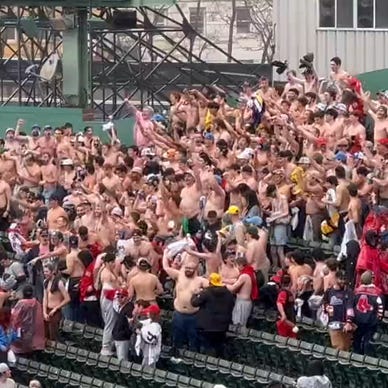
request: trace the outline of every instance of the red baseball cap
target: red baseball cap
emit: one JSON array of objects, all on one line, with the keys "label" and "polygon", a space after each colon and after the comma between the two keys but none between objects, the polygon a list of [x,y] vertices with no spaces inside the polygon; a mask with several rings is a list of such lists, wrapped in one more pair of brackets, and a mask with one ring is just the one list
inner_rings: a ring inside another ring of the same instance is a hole
[{"label": "red baseball cap", "polygon": [[323,138],[324,137],[319,137],[318,139],[317,137],[316,144],[319,147],[327,145],[327,139]]},{"label": "red baseball cap", "polygon": [[145,315],[146,314],[152,314],[159,315],[161,312],[161,310],[158,305],[150,305],[150,306],[144,309],[141,313]]}]

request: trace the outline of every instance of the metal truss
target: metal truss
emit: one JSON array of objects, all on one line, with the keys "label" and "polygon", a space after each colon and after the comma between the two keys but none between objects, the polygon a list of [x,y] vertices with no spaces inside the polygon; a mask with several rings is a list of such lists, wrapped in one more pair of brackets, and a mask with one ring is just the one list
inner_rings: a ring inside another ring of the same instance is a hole
[{"label": "metal truss", "polygon": [[[112,29],[113,8],[94,8],[89,10],[88,34],[89,38],[89,56],[91,65],[89,106],[95,117],[104,119],[111,115],[118,117],[127,117],[125,99],[129,99],[141,106],[150,105],[162,110],[169,106],[169,95],[171,91],[218,84],[227,92],[238,95],[240,84],[249,78],[254,79],[260,74],[271,75],[270,67],[266,65],[248,65],[231,56],[221,48],[201,34],[190,24],[179,5],[174,5],[179,21],[165,15],[162,8],[157,9],[145,7],[136,8],[138,20],[137,29]],[[45,106],[66,106],[62,91],[62,78],[57,76],[49,84],[28,72],[34,64],[38,70],[52,53],[62,53],[62,38],[63,28],[56,23],[56,16],[64,14],[61,9],[44,7],[34,8],[26,7],[20,8],[0,7],[0,99],[0,106],[10,104]],[[208,64],[197,53],[206,47],[213,50],[228,63]],[[27,35],[21,21],[26,16],[34,16],[40,33],[35,36]],[[16,28],[16,39],[11,43],[6,31],[10,28]]]},{"label": "metal truss", "polygon": [[[64,104],[62,93],[62,81],[59,73],[49,81],[45,80],[40,77],[39,71],[54,54],[62,52],[62,33],[58,31],[53,23],[49,21],[49,17],[55,17],[58,10],[46,8],[40,9],[1,7],[0,12],[0,106],[11,104],[58,107]],[[28,28],[28,23],[20,22],[26,18],[34,18],[36,22],[33,27]]]},{"label": "metal truss", "polygon": [[[197,31],[189,22],[179,6],[175,5],[181,20],[176,20],[169,17],[161,10],[144,7],[138,9],[139,28],[128,30],[109,30],[103,25],[91,26],[91,51],[93,59],[92,82],[92,88],[91,92],[94,108],[102,113],[106,113],[108,105],[110,109],[110,114],[117,114],[121,111],[121,116],[126,117],[124,100],[125,98],[163,109],[169,107],[169,93],[174,90],[182,90],[188,87],[196,87],[214,84],[218,84],[238,92],[238,83],[251,74],[246,74],[243,64],[237,59],[228,55],[225,51]],[[240,73],[234,71],[230,74],[226,71],[219,70],[219,66],[206,63],[196,52],[195,48],[207,46],[223,56],[225,62],[241,66]],[[112,9],[101,9],[97,15],[109,23],[112,17]]]}]

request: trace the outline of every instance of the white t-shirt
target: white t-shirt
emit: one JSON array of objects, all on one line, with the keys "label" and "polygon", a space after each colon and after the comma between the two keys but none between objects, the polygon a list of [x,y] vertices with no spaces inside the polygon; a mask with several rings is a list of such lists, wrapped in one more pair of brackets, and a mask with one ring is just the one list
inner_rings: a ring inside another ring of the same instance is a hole
[{"label": "white t-shirt", "polygon": [[0,381],[0,388],[16,388],[16,384],[14,380],[10,378],[7,378],[4,382]]}]

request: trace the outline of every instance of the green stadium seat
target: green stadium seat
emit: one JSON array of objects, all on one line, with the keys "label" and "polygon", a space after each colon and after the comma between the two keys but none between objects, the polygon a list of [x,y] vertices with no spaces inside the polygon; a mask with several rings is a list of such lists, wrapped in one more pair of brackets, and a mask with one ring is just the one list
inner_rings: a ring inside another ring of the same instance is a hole
[{"label": "green stadium seat", "polygon": [[88,352],[88,356],[86,362],[86,366],[92,368],[96,367],[98,363],[98,360],[99,354],[94,352]]},{"label": "green stadium seat", "polygon": [[131,364],[131,376],[136,377],[141,377],[142,373],[142,366],[138,364],[133,364],[135,363]]},{"label": "green stadium seat", "polygon": [[56,367],[50,367],[49,370],[48,379],[51,383],[52,384],[56,383],[59,379],[60,373],[60,369]]},{"label": "green stadium seat", "polygon": [[77,353],[76,354],[76,360],[78,364],[85,364],[88,358],[89,352],[87,350],[83,349],[78,349]]},{"label": "green stadium seat", "polygon": [[28,360],[24,358],[18,358],[17,361],[16,366],[18,370],[22,372],[27,371],[29,364],[29,360]]},{"label": "green stadium seat", "polygon": [[58,381],[61,385],[65,386],[69,384],[71,384],[70,383],[72,372],[65,370],[60,370],[59,376],[58,377]]},{"label": "green stadium seat", "polygon": [[178,375],[170,372],[167,372],[166,377],[166,386],[170,386],[175,387],[177,386],[178,379]]},{"label": "green stadium seat", "polygon": [[101,380],[96,378],[94,378],[92,379],[92,383],[91,387],[94,388],[105,388],[105,384],[107,384],[107,382]]},{"label": "green stadium seat", "polygon": [[93,382],[93,378],[89,376],[81,375],[81,379],[80,382],[81,386],[84,386],[91,387]]},{"label": "green stadium seat", "polygon": [[38,379],[40,377],[47,377],[47,376],[49,372],[49,366],[44,364],[40,364],[39,366],[39,370],[38,370],[37,375]]}]

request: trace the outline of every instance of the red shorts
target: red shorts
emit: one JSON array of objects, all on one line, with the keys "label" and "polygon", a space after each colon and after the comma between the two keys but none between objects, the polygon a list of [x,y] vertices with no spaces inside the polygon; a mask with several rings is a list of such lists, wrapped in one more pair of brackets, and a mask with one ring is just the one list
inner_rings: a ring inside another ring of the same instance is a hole
[{"label": "red shorts", "polygon": [[293,338],[297,338],[297,334],[292,331],[293,328],[283,321],[278,320],[276,323],[278,335],[285,337]]}]

